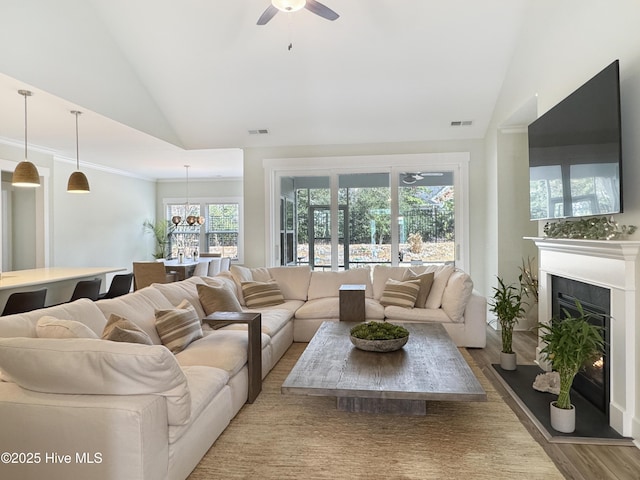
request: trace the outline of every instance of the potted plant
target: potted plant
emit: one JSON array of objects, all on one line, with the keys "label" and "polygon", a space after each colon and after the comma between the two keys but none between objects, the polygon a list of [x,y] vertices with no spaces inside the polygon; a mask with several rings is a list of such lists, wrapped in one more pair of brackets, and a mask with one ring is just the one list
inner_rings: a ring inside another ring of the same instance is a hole
[{"label": "potted plant", "polygon": [[506,285],[503,279],[497,276],[499,287],[493,287],[494,293],[490,305],[490,311],[496,315],[501,330],[502,348],[500,355],[500,365],[503,370],[515,370],[517,362],[516,354],[512,351],[512,346],[513,330],[519,318],[524,312],[523,290],[513,285]]},{"label": "potted plant", "polygon": [[161,259],[166,257],[166,248],[168,244],[168,238],[174,228],[172,224],[167,220],[161,220],[155,223],[147,220],[142,224],[145,230],[153,234],[156,244],[156,249],[153,255],[155,259]]},{"label": "potted plant", "polygon": [[372,321],[354,326],[350,331],[350,340],[355,347],[362,350],[378,352],[386,352],[398,350],[404,346],[407,342],[409,337],[409,331],[401,326],[386,322],[378,322]]},{"label": "potted plant", "polygon": [[575,429],[575,409],[570,400],[570,391],[575,376],[587,361],[593,359],[602,354],[604,342],[601,333],[601,328],[588,322],[589,314],[585,314],[582,305],[576,299],[576,308],[577,314],[572,314],[563,308],[565,317],[561,319],[555,318],[548,323],[539,323],[540,336],[545,345],[541,352],[543,356],[551,365],[554,371],[558,372],[560,379],[560,390],[557,401],[551,402],[551,425],[555,430],[565,433],[572,433]]}]

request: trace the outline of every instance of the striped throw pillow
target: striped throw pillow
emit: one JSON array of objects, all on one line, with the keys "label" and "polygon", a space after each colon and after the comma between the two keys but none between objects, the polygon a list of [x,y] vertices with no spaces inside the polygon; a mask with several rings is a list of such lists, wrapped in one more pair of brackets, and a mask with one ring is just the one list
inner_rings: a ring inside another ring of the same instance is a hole
[{"label": "striped throw pillow", "polygon": [[201,324],[195,309],[187,300],[183,300],[175,309],[165,310],[156,310],[155,314],[156,320],[156,329],[163,344],[174,354],[180,352],[192,342],[202,337],[203,335]]},{"label": "striped throw pillow", "polygon": [[252,308],[258,308],[276,305],[284,303],[284,297],[277,283],[275,282],[241,282],[242,290],[245,301],[247,307]]},{"label": "striped throw pillow", "polygon": [[388,279],[385,285],[385,288],[380,299],[380,304],[384,306],[396,306],[408,308],[413,308],[415,304],[420,288],[421,280],[398,281],[392,279]]}]

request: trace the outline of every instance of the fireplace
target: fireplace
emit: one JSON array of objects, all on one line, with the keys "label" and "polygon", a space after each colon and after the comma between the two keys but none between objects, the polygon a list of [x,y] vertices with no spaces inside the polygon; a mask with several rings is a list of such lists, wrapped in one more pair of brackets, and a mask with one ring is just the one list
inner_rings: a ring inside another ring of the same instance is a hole
[{"label": "fireplace", "polygon": [[602,356],[594,361],[587,362],[574,378],[573,389],[608,416],[610,399],[609,386],[609,348],[610,340],[609,336],[610,320],[610,289],[578,281],[567,278],[551,275],[551,297],[552,315],[555,321],[561,321],[567,315],[577,315],[576,301],[579,301],[584,313],[588,315],[589,322],[601,328],[602,335],[605,342],[605,348]]},{"label": "fireplace", "polygon": [[[548,322],[553,316],[552,286],[554,277],[560,277],[599,287],[609,293],[601,295],[609,299],[609,316],[603,315],[608,320],[607,342],[609,349],[603,359],[607,365],[602,374],[602,382],[608,390],[608,398],[605,402],[610,426],[623,436],[632,437],[636,445],[640,447],[640,241],[636,241],[536,238],[531,238],[538,248],[539,278],[539,294],[538,317],[541,322]],[[570,306],[575,305],[570,297],[576,297],[585,303],[598,303],[591,300],[601,294],[589,293],[585,297],[570,291],[565,299]],[[540,343],[536,351],[536,362],[545,369],[551,368],[539,352],[544,346]]]}]

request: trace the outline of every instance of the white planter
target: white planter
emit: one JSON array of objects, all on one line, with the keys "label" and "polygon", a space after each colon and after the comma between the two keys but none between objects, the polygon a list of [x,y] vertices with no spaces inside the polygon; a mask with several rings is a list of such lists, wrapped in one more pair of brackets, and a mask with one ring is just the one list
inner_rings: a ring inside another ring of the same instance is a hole
[{"label": "white planter", "polygon": [[516,353],[508,353],[500,352],[500,365],[503,370],[516,370],[517,360]]},{"label": "white planter", "polygon": [[552,428],[561,433],[571,433],[575,431],[575,408],[572,404],[570,409],[561,409],[555,406],[555,401],[550,403],[550,419]]}]

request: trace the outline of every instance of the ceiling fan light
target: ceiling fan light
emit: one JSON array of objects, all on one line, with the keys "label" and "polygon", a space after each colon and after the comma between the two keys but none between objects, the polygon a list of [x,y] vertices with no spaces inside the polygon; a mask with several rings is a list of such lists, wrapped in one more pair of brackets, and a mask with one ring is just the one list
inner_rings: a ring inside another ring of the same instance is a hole
[{"label": "ceiling fan light", "polygon": [[409,185],[416,183],[417,179],[411,174],[408,174],[403,177],[402,182]]},{"label": "ceiling fan light", "polygon": [[12,186],[23,187],[40,187],[40,178],[36,166],[28,160],[25,160],[18,163],[13,173],[12,182]]},{"label": "ceiling fan light", "polygon": [[294,12],[300,10],[306,6],[306,0],[272,0],[272,4],[278,9],[285,12]]},{"label": "ceiling fan light", "polygon": [[90,193],[90,189],[88,180],[84,173],[80,171],[74,171],[70,176],[68,180],[67,193]]}]

